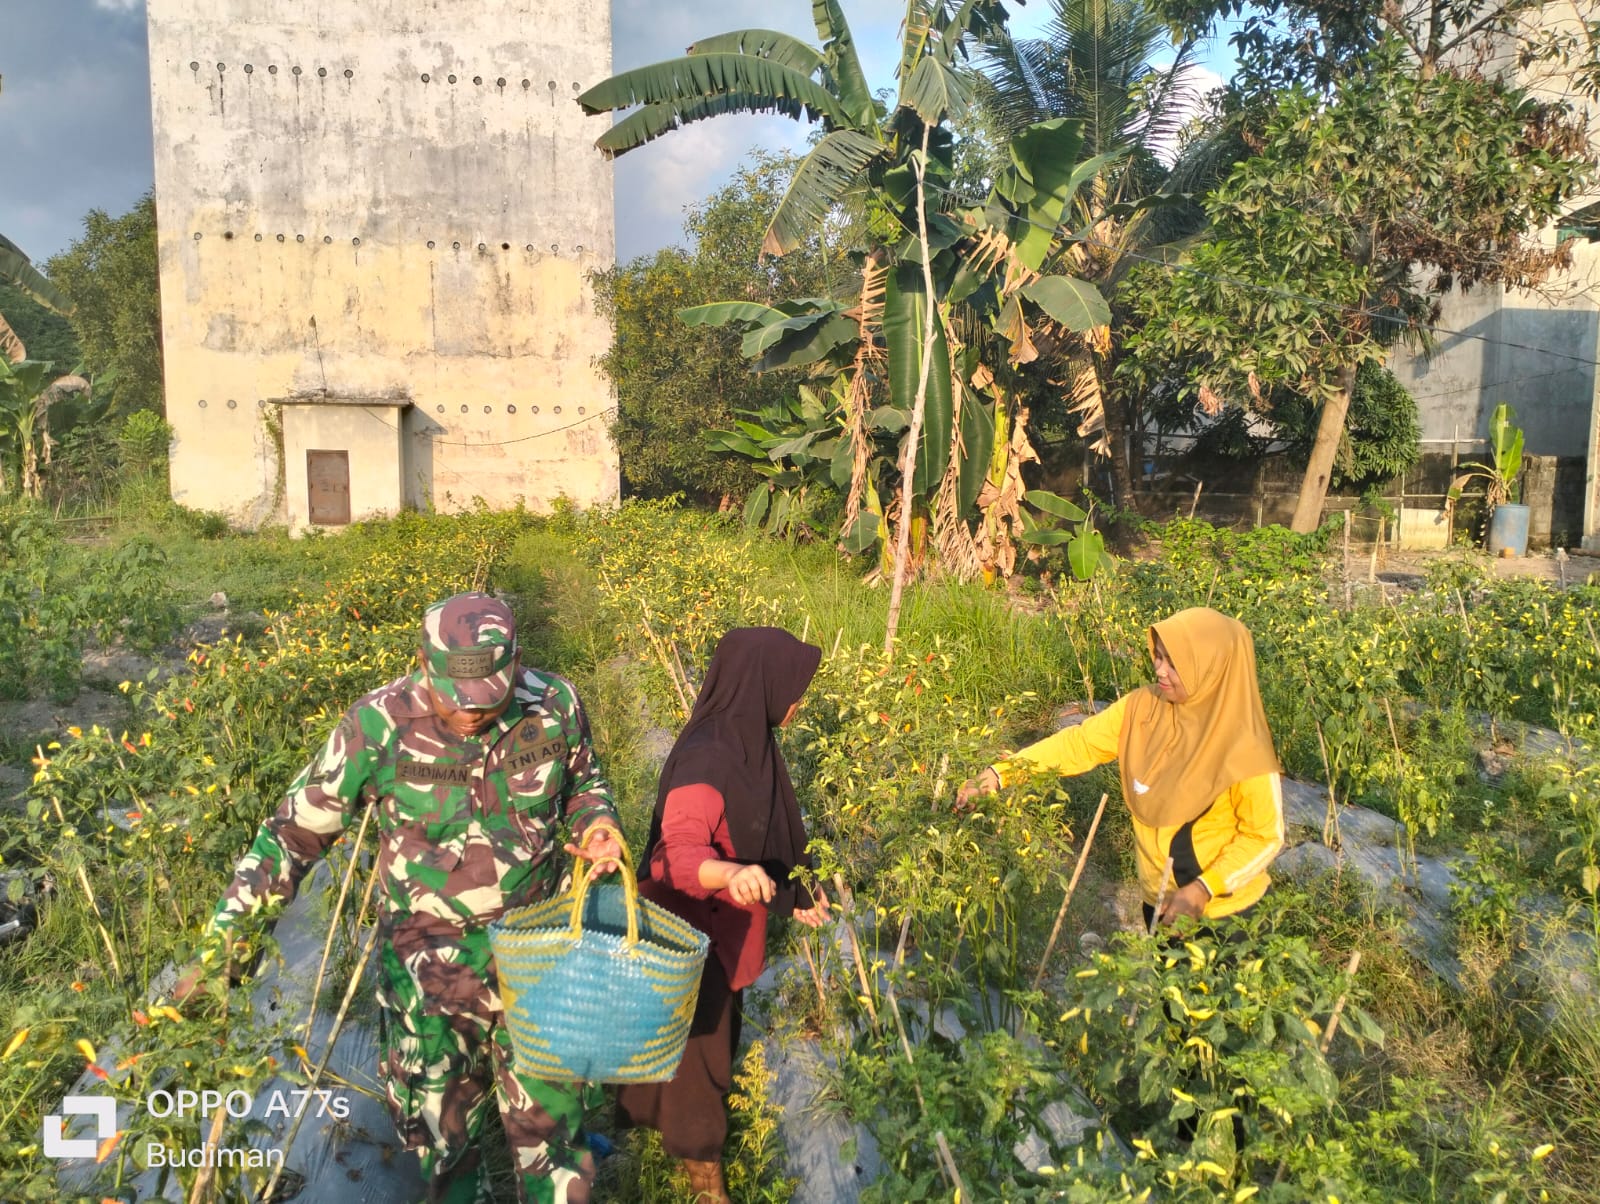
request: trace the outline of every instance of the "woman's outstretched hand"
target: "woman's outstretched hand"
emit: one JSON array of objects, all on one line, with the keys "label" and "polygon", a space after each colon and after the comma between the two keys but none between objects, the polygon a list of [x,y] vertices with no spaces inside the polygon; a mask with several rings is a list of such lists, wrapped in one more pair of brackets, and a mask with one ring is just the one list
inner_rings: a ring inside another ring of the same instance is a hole
[{"label": "woman's outstretched hand", "polygon": [[1164,925],[1171,924],[1182,915],[1199,919],[1212,896],[1201,880],[1197,879],[1175,891],[1166,904],[1160,918],[1160,923]]},{"label": "woman's outstretched hand", "polygon": [[983,770],[976,776],[965,781],[959,789],[954,809],[959,812],[970,808],[977,798],[995,793],[1000,787],[999,775],[991,766]]},{"label": "woman's outstretched hand", "polygon": [[810,928],[817,928],[830,921],[831,917],[829,902],[820,887],[812,887],[812,894],[814,902],[811,908],[796,910],[793,914],[794,919]]}]

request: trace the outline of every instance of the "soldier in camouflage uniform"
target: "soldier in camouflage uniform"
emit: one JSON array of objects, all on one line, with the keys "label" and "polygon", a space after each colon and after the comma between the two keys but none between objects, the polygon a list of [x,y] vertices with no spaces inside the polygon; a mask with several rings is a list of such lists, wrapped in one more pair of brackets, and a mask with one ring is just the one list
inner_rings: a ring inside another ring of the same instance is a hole
[{"label": "soldier in camouflage uniform", "polygon": [[580,1132],[585,1086],[532,1080],[514,1071],[486,926],[505,911],[549,897],[562,872],[554,831],[563,820],[586,849],[565,845],[603,870],[621,853],[613,801],[592,749],[587,720],[572,683],[519,665],[513,615],[502,602],[475,592],[433,605],[424,618],[418,670],[361,698],[347,711],[316,758],[299,774],[276,813],[264,822],[210,923],[216,937],[269,902],[290,900],[305,874],[367,806],[377,806],[380,912],[378,997],[383,1009],[382,1079],[404,1145],[418,1149],[431,1200],[469,1202],[479,1195],[482,1158],[478,1140],[496,1084],[502,1120],[514,1154],[520,1199],[545,1204],[588,1202],[595,1164]]}]

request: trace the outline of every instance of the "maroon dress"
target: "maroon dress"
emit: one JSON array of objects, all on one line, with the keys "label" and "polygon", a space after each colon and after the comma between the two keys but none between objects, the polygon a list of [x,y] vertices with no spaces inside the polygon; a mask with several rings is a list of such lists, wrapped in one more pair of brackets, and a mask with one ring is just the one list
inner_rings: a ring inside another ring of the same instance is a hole
[{"label": "maroon dress", "polygon": [[764,969],[767,912],[764,906],[735,904],[726,890],[713,890],[699,884],[699,868],[707,860],[734,860],[722,794],[706,783],[675,787],[667,794],[660,835],[649,864],[650,879],[640,882],[640,894],[685,919],[710,937],[710,948],[685,1054],[675,1075],[669,1082],[623,1086],[617,1093],[618,1118],[621,1124],[659,1129],[665,1151],[673,1157],[702,1161],[719,1161],[728,1126],[724,1100],[732,1085],[733,1061],[740,1029],[740,994]]}]

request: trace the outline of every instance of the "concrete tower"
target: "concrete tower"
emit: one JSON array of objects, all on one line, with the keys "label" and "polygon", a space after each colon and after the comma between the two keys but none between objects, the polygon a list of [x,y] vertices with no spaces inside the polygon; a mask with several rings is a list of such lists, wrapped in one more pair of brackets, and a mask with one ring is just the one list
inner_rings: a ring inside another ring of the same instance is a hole
[{"label": "concrete tower", "polygon": [[610,5],[561,6],[534,0],[148,0],[167,409],[175,434],[171,471],[174,500],[246,521],[332,526],[414,505],[456,510],[480,496],[491,504],[606,501],[618,495],[618,462],[605,425],[613,400],[593,361],[610,343],[586,278],[614,261],[612,171],[591,145],[610,119],[584,117],[572,98],[610,73]]}]

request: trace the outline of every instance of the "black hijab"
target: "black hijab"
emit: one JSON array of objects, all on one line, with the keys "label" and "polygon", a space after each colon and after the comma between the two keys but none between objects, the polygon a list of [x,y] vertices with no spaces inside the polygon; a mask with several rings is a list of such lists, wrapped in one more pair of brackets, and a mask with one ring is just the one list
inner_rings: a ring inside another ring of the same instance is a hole
[{"label": "black hijab", "polygon": [[794,791],[772,731],[803,695],[821,662],[821,648],[804,643],[780,627],[730,629],[719,641],[691,715],[664,764],[644,860],[646,866],[659,839],[667,794],[676,787],[699,783],[710,784],[721,793],[736,858],[743,863],[761,863],[778,886],[769,910],[782,916],[814,905],[805,885],[789,880],[794,867],[809,863],[805,853],[807,838]]}]

